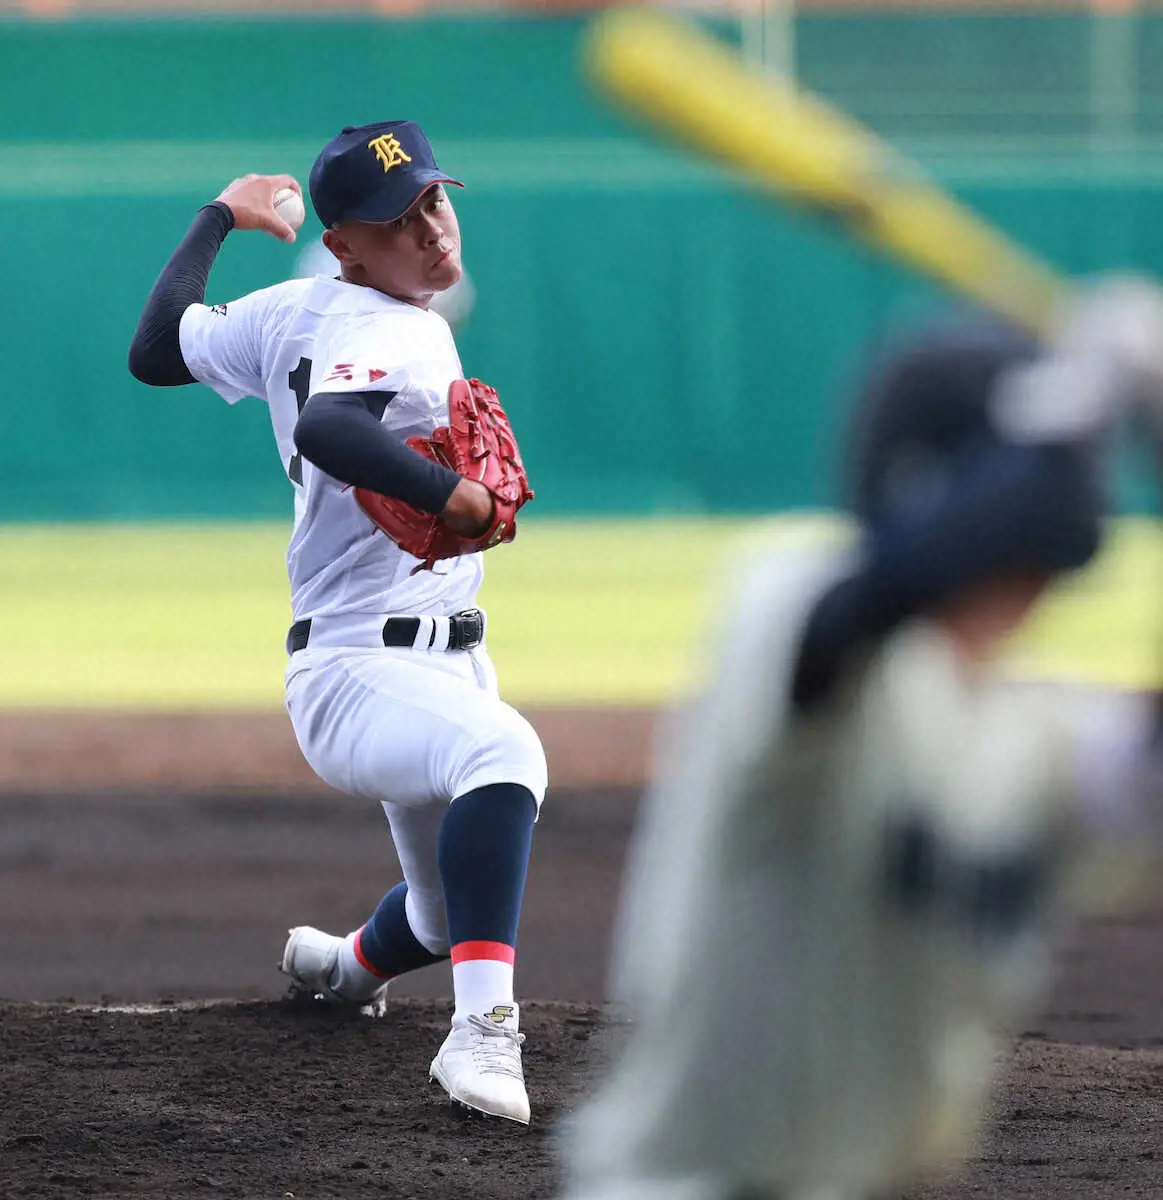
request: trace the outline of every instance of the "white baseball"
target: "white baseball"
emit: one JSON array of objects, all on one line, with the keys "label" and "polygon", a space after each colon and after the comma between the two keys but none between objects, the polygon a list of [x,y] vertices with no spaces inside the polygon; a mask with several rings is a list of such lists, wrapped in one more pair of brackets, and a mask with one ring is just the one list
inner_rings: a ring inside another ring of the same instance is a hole
[{"label": "white baseball", "polygon": [[286,187],[277,191],[273,198],[273,206],[275,213],[294,230],[298,230],[304,222],[306,214],[304,204],[301,196],[294,188]]}]

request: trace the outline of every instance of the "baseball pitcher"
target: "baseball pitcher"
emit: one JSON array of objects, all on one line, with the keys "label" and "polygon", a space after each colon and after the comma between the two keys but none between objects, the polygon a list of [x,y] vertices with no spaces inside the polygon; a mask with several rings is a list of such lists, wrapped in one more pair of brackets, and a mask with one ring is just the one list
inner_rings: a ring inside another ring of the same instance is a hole
[{"label": "baseball pitcher", "polygon": [[225,303],[204,303],[209,270],[229,231],[260,229],[293,241],[294,230],[273,202],[300,187],[291,176],[246,176],[201,210],[150,293],[130,350],[130,369],[138,379],[159,387],[204,382],[232,404],[250,395],[267,403],[281,463],[294,493],[294,522],[287,559],[294,619],[287,636],[286,704],[302,753],[323,781],[351,795],[378,801],[386,814],[403,874],[362,927],[338,937],[306,925],[292,928],[281,962],[294,988],[323,1001],[382,1010],[388,980],[404,972],[451,957],[455,1006],[451,1031],[432,1061],[431,1074],[454,1100],[480,1112],[523,1123],[530,1121],[514,987],[515,946],[533,827],[547,784],[544,750],[530,724],[502,699],[485,645],[486,616],[476,605],[484,551],[513,540],[518,510],[533,496],[515,436],[494,388],[465,377],[449,327],[431,301],[461,278],[461,237],[447,188],[461,185],[440,169],[422,129],[407,120],[345,128],[322,149],[310,174],[310,195],[339,274],[284,282]]}]

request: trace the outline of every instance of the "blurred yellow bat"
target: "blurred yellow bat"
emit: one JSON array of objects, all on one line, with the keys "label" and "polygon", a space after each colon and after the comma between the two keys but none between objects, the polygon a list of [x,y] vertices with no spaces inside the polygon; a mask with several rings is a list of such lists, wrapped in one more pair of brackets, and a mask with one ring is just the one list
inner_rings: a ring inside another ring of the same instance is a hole
[{"label": "blurred yellow bat", "polygon": [[646,8],[613,8],[594,21],[585,49],[585,66],[596,88],[648,123],[707,156],[735,169],[765,192],[838,219],[854,238],[1041,335],[1069,283],[967,208],[881,139],[819,98],[744,61],[735,51],[690,23]]}]

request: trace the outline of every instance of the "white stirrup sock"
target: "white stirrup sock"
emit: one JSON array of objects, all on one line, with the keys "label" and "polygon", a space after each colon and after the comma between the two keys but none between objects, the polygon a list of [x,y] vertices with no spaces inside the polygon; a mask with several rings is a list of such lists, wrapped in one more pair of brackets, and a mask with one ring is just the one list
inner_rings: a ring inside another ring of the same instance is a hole
[{"label": "white stirrup sock", "polygon": [[452,970],[455,1005],[453,1024],[465,1024],[469,1014],[490,1014],[496,1006],[511,1006],[514,1002],[514,964],[492,959],[470,959],[453,964]]}]

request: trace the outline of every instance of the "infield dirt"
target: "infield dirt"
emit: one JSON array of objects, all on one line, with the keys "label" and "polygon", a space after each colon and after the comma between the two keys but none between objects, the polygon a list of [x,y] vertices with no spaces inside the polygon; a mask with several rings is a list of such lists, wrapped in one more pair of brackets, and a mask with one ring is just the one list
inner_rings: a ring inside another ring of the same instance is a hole
[{"label": "infield dirt", "polygon": [[[640,792],[651,725],[649,712],[530,713],[547,746],[553,782],[536,836],[522,928],[518,979],[533,1122],[529,1129],[469,1118],[427,1082],[428,1064],[448,1025],[447,969],[434,967],[398,982],[385,1020],[373,1021],[287,1001],[276,965],[288,924],[311,923],[337,931],[355,927],[399,873],[379,809],[322,788],[302,763],[283,716],[5,716],[0,727],[0,1020],[5,1103],[0,1108],[0,1197],[453,1197],[549,1200],[559,1187],[556,1133],[616,1048],[624,1024],[604,1003],[604,965],[623,854]],[[1057,977],[1039,1012],[998,1051],[1001,1082],[976,1157],[956,1175],[913,1193],[915,1200],[1163,1197],[1163,900],[1162,888],[1128,912],[1080,920],[1059,949]]]}]

